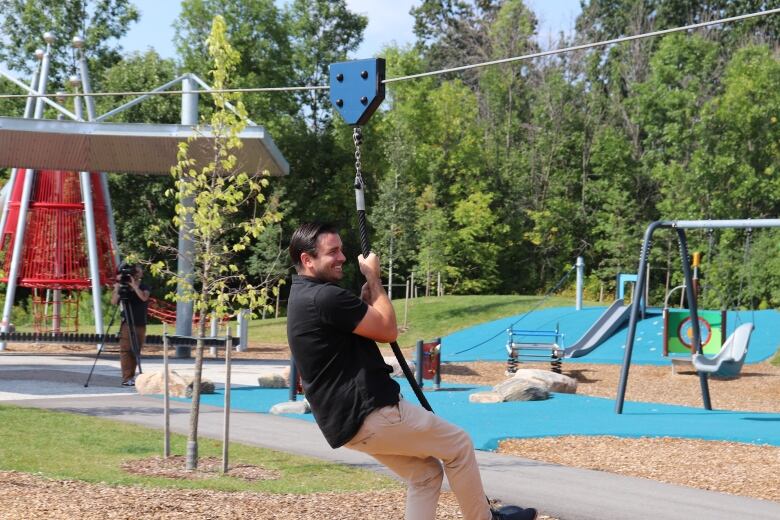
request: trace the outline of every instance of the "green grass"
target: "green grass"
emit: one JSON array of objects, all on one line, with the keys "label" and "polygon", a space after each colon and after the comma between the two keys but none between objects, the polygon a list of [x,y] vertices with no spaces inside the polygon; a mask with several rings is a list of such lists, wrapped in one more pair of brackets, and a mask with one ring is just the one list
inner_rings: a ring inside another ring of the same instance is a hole
[{"label": "green grass", "polygon": [[[230,448],[230,464],[252,464],[279,471],[281,475],[280,479],[250,482],[228,476],[216,475],[212,478],[200,480],[171,479],[130,474],[121,469],[121,464],[132,459],[162,456],[162,432],[111,420],[44,410],[1,405],[0,412],[0,469],[40,474],[54,479],[72,479],[90,482],[101,482],[113,485],[140,485],[154,487],[189,488],[201,488],[225,491],[249,491],[279,493],[343,492],[395,488],[400,485],[391,479],[372,472],[275,451],[231,443]],[[221,457],[221,443],[202,437],[199,441],[199,453],[201,457],[212,456]],[[173,434],[171,441],[172,454],[185,454],[186,437]]]}]

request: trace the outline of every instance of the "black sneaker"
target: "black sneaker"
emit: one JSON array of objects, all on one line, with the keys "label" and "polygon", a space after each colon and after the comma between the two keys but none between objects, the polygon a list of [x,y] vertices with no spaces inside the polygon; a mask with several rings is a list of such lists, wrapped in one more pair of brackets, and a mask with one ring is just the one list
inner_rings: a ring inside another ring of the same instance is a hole
[{"label": "black sneaker", "polygon": [[523,508],[516,506],[509,505],[507,506],[503,506],[497,509],[492,510],[492,520],[534,520],[537,518],[538,514],[537,510],[533,508]]},{"label": "black sneaker", "polygon": [[121,384],[122,386],[131,387],[135,386],[135,384],[134,380],[130,379],[131,380],[123,381]]}]

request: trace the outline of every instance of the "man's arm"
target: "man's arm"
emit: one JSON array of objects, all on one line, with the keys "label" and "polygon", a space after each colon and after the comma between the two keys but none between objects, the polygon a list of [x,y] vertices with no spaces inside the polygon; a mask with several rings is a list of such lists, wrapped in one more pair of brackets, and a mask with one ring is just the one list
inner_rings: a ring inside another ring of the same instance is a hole
[{"label": "man's arm", "polygon": [[379,258],[371,252],[365,260],[362,255],[358,257],[360,269],[366,278],[366,282],[361,292],[361,296],[368,305],[368,310],[363,318],[353,331],[353,333],[376,341],[389,343],[395,341],[398,335],[396,316],[394,309],[381,283]]}]

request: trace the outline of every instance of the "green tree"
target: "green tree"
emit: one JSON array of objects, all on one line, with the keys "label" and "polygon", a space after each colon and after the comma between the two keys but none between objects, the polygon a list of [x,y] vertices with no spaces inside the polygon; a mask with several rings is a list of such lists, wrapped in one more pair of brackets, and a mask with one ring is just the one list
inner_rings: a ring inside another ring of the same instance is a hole
[{"label": "green tree", "polygon": [[[327,83],[329,75],[328,68],[330,64],[346,60],[348,52],[356,50],[363,38],[363,34],[368,22],[367,17],[350,12],[345,0],[293,0],[286,13],[291,22],[291,48],[295,73],[295,84],[306,85],[322,85]],[[307,117],[314,133],[318,133],[330,119],[331,108],[328,91],[318,90],[310,90],[299,93],[297,97],[301,115]]]},{"label": "green tree", "polygon": [[[176,212],[173,222],[178,228],[188,219],[193,223],[183,228],[193,248],[191,259],[194,267],[193,277],[179,277],[161,261],[153,265],[153,273],[170,275],[170,282],[184,287],[183,293],[175,297],[192,302],[196,312],[203,316],[228,314],[238,308],[256,309],[267,302],[268,288],[249,283],[246,275],[234,261],[235,255],[247,249],[269,225],[280,220],[274,207],[267,206],[264,191],[268,184],[264,173],[254,174],[241,171],[234,152],[241,144],[239,134],[246,124],[244,107],[237,95],[218,93],[213,95],[215,107],[209,121],[214,137],[213,160],[204,166],[188,156],[188,143],[180,145],[179,162],[172,170],[176,188],[168,191],[168,195],[177,197]],[[216,15],[208,42],[208,53],[212,61],[211,77],[216,90],[227,85],[240,57],[227,40],[225,20]],[[187,462],[187,468],[197,467],[197,434],[203,354],[203,339],[206,335],[206,319],[201,319],[198,324],[195,369]],[[246,204],[254,208],[254,218],[241,218],[240,208]],[[237,114],[225,108],[228,101],[235,105]]]},{"label": "green tree", "polygon": [[[176,235],[159,235],[154,229],[170,223],[174,213],[175,202],[164,193],[173,186],[173,178],[161,171],[159,175],[109,174],[109,189],[113,195],[112,204],[116,218],[117,238],[123,253],[132,253],[143,258],[157,258],[159,252],[148,246],[149,240],[159,240],[162,236],[171,238],[168,245],[175,245]],[[175,78],[177,73],[176,65],[173,60],[163,59],[153,49],[143,53],[132,53],[101,73],[99,81],[108,92],[139,91],[151,90]],[[142,102],[114,116],[115,121],[138,123],[177,123],[180,119],[180,99],[176,96],[151,96]],[[98,97],[96,103],[98,113],[105,113],[127,101],[126,96]],[[131,197],[122,195],[133,193]]]},{"label": "green tree", "polygon": [[589,233],[593,238],[592,259],[597,259],[594,271],[599,280],[610,288],[618,273],[635,270],[642,230],[641,221],[637,217],[642,213],[638,205],[637,188],[635,182],[638,165],[631,154],[631,145],[621,133],[612,128],[605,128],[595,137],[591,152],[589,165],[591,172],[586,191],[590,213],[588,220],[592,226]]},{"label": "green tree", "polygon": [[[390,141],[388,162],[390,166],[379,187],[379,195],[373,209],[371,220],[376,232],[376,239],[373,245],[376,251],[387,266],[388,284],[395,284],[396,277],[403,280],[401,273],[409,274],[416,246],[416,234],[414,224],[417,216],[414,193],[406,175],[407,167],[410,163],[411,152],[402,142],[400,137]],[[394,289],[390,286],[388,293],[392,299]]]},{"label": "green tree", "polygon": [[712,198],[712,213],[722,218],[760,218],[778,215],[780,208],[780,127],[778,119],[780,112],[780,95],[772,86],[780,77],[780,61],[767,46],[746,46],[736,52],[726,67],[722,80],[723,92],[706,105],[702,117],[706,129],[704,143],[695,154],[692,167],[697,178],[709,180],[705,185]]},{"label": "green tree", "polygon": [[705,218],[713,216],[711,193],[703,187],[709,182],[691,172],[693,157],[700,146],[703,128],[701,123],[703,107],[717,91],[718,49],[716,44],[699,36],[670,35],[661,42],[650,61],[650,71],[646,80],[635,87],[636,96],[626,102],[643,134],[643,147],[642,166],[651,176],[657,187],[647,191],[660,191],[657,207],[662,218]]},{"label": "green tree", "polygon": [[432,187],[427,186],[416,201],[419,216],[416,226],[419,242],[417,253],[417,266],[415,270],[423,278],[427,295],[433,286],[434,278],[438,272],[443,274],[445,287],[450,281],[448,277],[450,260],[448,248],[450,227],[445,210],[436,205],[436,196]]},{"label": "green tree", "polygon": [[507,230],[499,221],[491,206],[493,195],[476,191],[463,200],[456,201],[452,219],[458,226],[454,232],[448,236],[447,248],[450,264],[447,269],[447,278],[452,288],[452,292],[463,294],[476,294],[492,292],[498,287],[498,258],[501,248],[499,237],[503,236]]},{"label": "green tree", "polygon": [[46,32],[53,32],[57,39],[53,46],[50,73],[53,87],[63,87],[73,68],[70,40],[75,36],[85,37],[85,49],[93,74],[119,61],[121,48],[114,42],[127,33],[132,23],[138,21],[140,15],[130,0],[0,0],[0,12],[4,14],[0,20],[0,62],[4,62],[9,69],[29,74],[36,66],[34,50],[45,47],[42,36]]},{"label": "green tree", "polygon": [[[181,14],[174,24],[174,42],[185,70],[195,73],[206,79],[209,65],[203,58],[209,54],[205,43],[211,30],[213,15],[221,15],[226,24],[226,32],[233,46],[241,55],[227,88],[254,87],[276,87],[289,86],[294,74],[292,62],[291,36],[289,23],[282,11],[273,0],[183,0]],[[281,92],[271,94],[256,94],[245,96],[245,104],[253,119],[259,121],[272,130],[276,128],[280,118],[295,113],[297,109],[294,94]]]},{"label": "green tree", "polygon": [[[143,53],[135,52],[125,56],[111,67],[100,71],[99,81],[103,89],[107,92],[145,92],[156,88],[174,79],[177,75],[178,69],[174,60],[161,58],[157,52],[150,49]],[[172,95],[149,96],[142,102],[113,116],[112,120],[121,122],[148,123],[180,123],[181,111],[180,98]],[[104,113],[128,101],[127,96],[102,96],[96,99],[96,106],[99,113]]]}]

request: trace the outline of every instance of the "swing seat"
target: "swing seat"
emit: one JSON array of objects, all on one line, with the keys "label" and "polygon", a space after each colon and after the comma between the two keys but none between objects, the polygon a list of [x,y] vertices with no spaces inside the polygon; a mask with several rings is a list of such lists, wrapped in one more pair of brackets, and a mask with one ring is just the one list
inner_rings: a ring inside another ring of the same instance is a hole
[{"label": "swing seat", "polygon": [[751,334],[755,326],[751,323],[745,323],[737,328],[726,340],[718,354],[711,358],[705,356],[700,354],[693,354],[692,361],[694,366],[698,372],[704,372],[716,377],[731,378],[738,377],[745,360],[747,352]]}]

